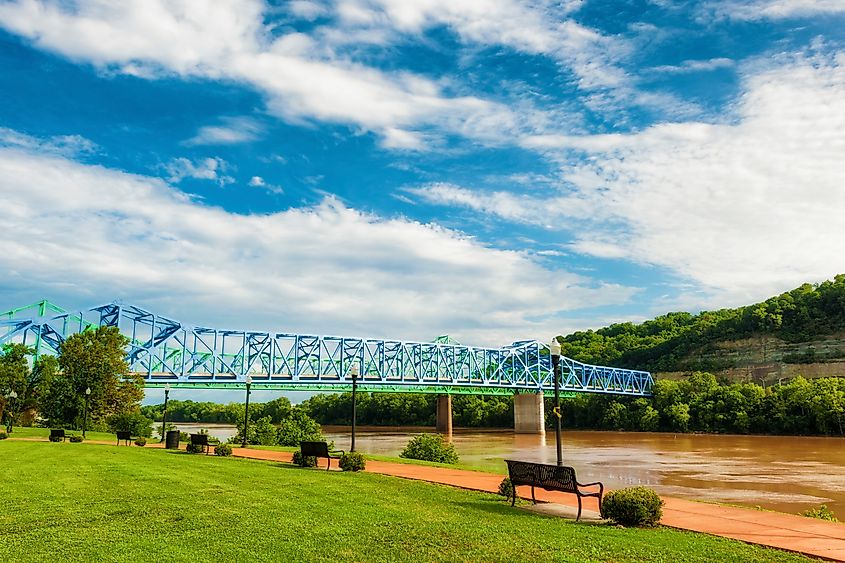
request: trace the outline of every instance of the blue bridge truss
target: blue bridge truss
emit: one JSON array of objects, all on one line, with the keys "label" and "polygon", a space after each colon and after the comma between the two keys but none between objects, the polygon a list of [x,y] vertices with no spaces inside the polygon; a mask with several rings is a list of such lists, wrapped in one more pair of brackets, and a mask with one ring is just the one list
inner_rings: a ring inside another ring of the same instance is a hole
[{"label": "blue bridge truss", "polygon": [[[447,337],[439,337],[433,343],[219,329],[189,326],[135,306],[116,302],[93,308],[85,312],[68,312],[45,300],[32,305],[0,313],[0,344],[19,342],[33,347],[37,354],[56,354],[63,341],[72,334],[102,326],[117,326],[129,340],[125,355],[131,372],[143,374],[148,387],[173,386],[195,388],[236,388],[244,386],[249,376],[253,389],[296,390],[349,390],[352,383],[350,369],[356,364],[360,374],[357,379],[359,389],[380,392],[413,392],[471,394],[511,394],[515,392],[552,392],[553,374],[548,344],[533,340],[515,342],[500,349],[460,345]],[[589,365],[561,356],[561,391],[650,396],[654,380],[649,372]]]}]

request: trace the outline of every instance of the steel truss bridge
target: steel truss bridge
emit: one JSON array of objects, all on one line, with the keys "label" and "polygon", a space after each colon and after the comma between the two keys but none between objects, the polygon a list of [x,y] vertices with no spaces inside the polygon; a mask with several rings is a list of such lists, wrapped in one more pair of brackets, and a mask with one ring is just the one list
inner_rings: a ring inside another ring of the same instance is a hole
[{"label": "steel truss bridge", "polygon": [[[220,329],[190,326],[135,306],[116,302],[78,312],[69,312],[47,301],[41,302],[0,313],[0,345],[12,342],[24,343],[34,348],[36,357],[42,354],[57,354],[62,343],[70,335],[102,326],[116,326],[129,340],[126,350],[126,360],[132,372],[143,374],[147,387],[216,388],[242,388],[250,376],[253,389],[346,391],[352,387],[351,367],[358,365],[358,389],[363,391],[506,395],[518,392],[553,392],[553,373],[548,344],[532,340],[520,341],[498,348],[464,346],[444,336],[432,342],[419,342]],[[589,365],[561,356],[561,391],[650,396],[654,380],[649,372]]]}]

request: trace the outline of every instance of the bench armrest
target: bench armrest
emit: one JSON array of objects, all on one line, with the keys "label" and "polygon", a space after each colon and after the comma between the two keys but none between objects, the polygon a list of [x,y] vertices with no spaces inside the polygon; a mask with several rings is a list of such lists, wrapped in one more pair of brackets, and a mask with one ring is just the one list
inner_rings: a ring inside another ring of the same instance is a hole
[{"label": "bench armrest", "polygon": [[[590,483],[584,484],[579,483],[576,481],[577,488],[598,486],[599,488],[598,494],[603,497],[603,490],[604,488],[603,483],[599,482]],[[594,493],[589,493],[592,494],[596,494]]]},{"label": "bench armrest", "polygon": [[589,483],[585,484],[579,483],[576,482],[576,485],[580,487],[584,487],[595,486],[597,485],[603,488],[603,483],[599,482]]}]

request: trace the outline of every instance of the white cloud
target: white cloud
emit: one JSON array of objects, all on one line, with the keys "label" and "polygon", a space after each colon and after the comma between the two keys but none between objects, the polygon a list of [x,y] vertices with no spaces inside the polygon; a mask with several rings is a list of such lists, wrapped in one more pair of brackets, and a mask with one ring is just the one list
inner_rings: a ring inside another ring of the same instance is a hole
[{"label": "white cloud", "polygon": [[267,183],[262,177],[258,176],[252,176],[249,182],[249,186],[260,188],[270,193],[279,195],[283,195],[284,191],[282,187],[275,185]]},{"label": "white cloud", "polygon": [[249,117],[223,117],[221,125],[210,125],[201,127],[195,136],[183,143],[188,146],[203,145],[223,145],[243,143],[258,139],[264,130],[261,124]]},{"label": "white cloud", "polygon": [[229,169],[230,165],[224,160],[218,157],[210,157],[195,161],[183,157],[179,157],[168,163],[164,168],[170,182],[178,183],[184,179],[189,178],[214,181],[221,186],[235,181],[231,176],[225,175],[225,171]]},{"label": "white cloud", "polygon": [[[620,258],[667,267],[705,289],[720,293],[723,304],[749,302],[809,281],[819,281],[845,271],[842,243],[845,239],[845,174],[841,165],[845,149],[845,53],[825,58],[796,58],[786,65],[745,75],[745,93],[734,106],[734,120],[728,124],[684,123],[656,125],[638,134],[578,137],[548,136],[524,141],[561,162],[564,190],[553,203],[560,219],[552,224],[574,233],[573,250],[607,258]],[[550,201],[504,193],[486,194],[455,187],[427,186],[415,192],[428,200],[467,207],[512,220],[546,225],[547,217],[535,212]],[[586,157],[573,167],[572,151]]]},{"label": "white cloud", "polygon": [[664,65],[650,68],[650,70],[657,72],[678,74],[682,73],[708,71],[724,68],[729,68],[734,66],[734,60],[727,58],[712,58],[705,60],[686,60],[677,65]]},{"label": "white cloud", "polygon": [[88,154],[96,152],[99,147],[93,142],[79,135],[59,135],[44,139],[37,138],[5,127],[0,127],[0,146],[13,147],[67,156],[75,156]]},{"label": "white cloud", "polygon": [[739,20],[749,20],[782,19],[796,17],[807,17],[828,14],[845,14],[845,3],[841,0],[749,0],[740,1],[731,0],[705,4],[704,10],[719,18],[729,18]]},{"label": "white cloud", "polygon": [[[246,82],[266,94],[270,111],[292,122],[319,120],[353,125],[385,136],[385,146],[407,148],[417,138],[413,130],[434,127],[471,137],[489,135],[493,129],[472,125],[476,123],[519,123],[507,106],[469,96],[449,97],[435,81],[403,72],[385,73],[324,50],[315,40],[301,33],[288,33],[275,38],[263,22],[264,3],[254,0],[235,1],[199,0],[136,0],[114,3],[103,0],[75,3],[44,0],[19,0],[0,4],[0,27],[28,38],[36,45],[71,58],[132,75],[152,77],[162,73]],[[225,125],[203,128],[193,143],[242,141],[244,134]],[[509,132],[496,132],[497,139]]]},{"label": "white cloud", "polygon": [[493,249],[455,231],[398,218],[388,219],[362,213],[328,198],[317,206],[264,215],[240,215],[198,204],[158,179],[140,176],[17,148],[1,148],[0,153],[0,194],[5,204],[0,229],[11,234],[0,256],[4,299],[34,299],[31,290],[72,307],[127,296],[142,305],[186,322],[224,327],[422,339],[448,332],[466,343],[501,344],[522,337],[545,337],[576,324],[566,320],[566,310],[627,302],[635,289],[601,283],[563,271],[551,271],[526,253]]}]

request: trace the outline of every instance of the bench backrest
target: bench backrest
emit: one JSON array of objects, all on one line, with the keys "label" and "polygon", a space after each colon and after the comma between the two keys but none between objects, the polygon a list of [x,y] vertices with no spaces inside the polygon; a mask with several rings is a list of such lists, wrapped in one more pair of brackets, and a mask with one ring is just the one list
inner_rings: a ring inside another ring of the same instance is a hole
[{"label": "bench backrest", "polygon": [[197,445],[208,446],[208,434],[190,434],[191,444]]},{"label": "bench backrest", "polygon": [[65,430],[63,429],[51,429],[50,432],[50,437],[53,438],[64,438],[65,436]]},{"label": "bench backrest", "polygon": [[574,468],[567,466],[563,466],[511,460],[505,460],[508,466],[509,476],[513,485],[532,485],[551,488],[569,492],[577,492],[577,482]]},{"label": "bench backrest", "polygon": [[329,457],[328,446],[327,442],[322,442],[302,441],[300,443],[301,455],[307,457]]},{"label": "bench backrest", "polygon": [[116,432],[117,436],[117,440],[130,440],[131,438],[131,432],[129,431],[118,431]]}]

